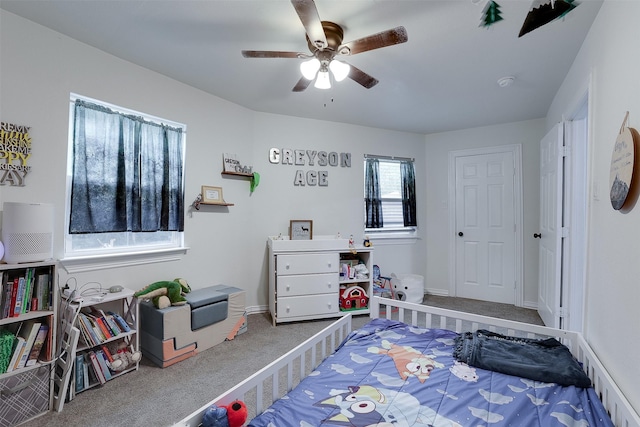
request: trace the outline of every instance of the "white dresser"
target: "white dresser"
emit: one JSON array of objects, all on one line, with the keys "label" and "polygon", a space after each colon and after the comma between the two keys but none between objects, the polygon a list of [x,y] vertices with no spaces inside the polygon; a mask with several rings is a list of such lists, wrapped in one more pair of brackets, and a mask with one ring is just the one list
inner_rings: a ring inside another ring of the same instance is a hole
[{"label": "white dresser", "polygon": [[[321,236],[310,240],[278,240],[274,238],[268,238],[269,254],[269,307],[273,324],[285,322],[337,317],[345,313],[340,309],[340,286],[360,286],[370,297],[372,286],[372,248],[357,247],[355,255],[350,251],[347,240]],[[365,263],[369,273],[366,278],[351,279],[340,275],[343,263],[355,263],[357,262]],[[358,308],[357,313],[368,313],[368,308]]]}]

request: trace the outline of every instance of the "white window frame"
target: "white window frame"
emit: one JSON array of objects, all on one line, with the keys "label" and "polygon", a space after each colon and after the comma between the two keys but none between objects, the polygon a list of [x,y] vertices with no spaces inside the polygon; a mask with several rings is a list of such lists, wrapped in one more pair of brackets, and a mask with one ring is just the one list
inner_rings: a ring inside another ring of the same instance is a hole
[{"label": "white window frame", "polygon": [[[117,266],[139,264],[149,262],[163,262],[169,260],[175,260],[178,254],[185,253],[187,249],[184,244],[184,231],[161,232],[168,236],[167,240],[153,244],[135,245],[112,247],[107,243],[102,247],[77,250],[73,248],[73,235],[69,234],[70,204],[72,177],[74,138],[74,106],[77,99],[104,106],[120,113],[139,116],[149,121],[183,129],[182,144],[186,149],[186,125],[104,102],[72,93],[70,97],[70,103],[68,149],[66,179],[65,212],[64,255],[62,262],[68,272],[86,271]],[[131,231],[117,234],[125,234],[129,240],[133,237]],[[186,151],[183,148],[183,165]],[[185,176],[183,172],[182,182],[183,188]]]},{"label": "white window frame", "polygon": [[[418,235],[418,226],[384,226],[384,215],[383,217],[383,228],[370,228],[364,227],[364,233],[370,240],[379,240],[384,242],[393,243],[396,241],[407,241],[416,242]],[[398,163],[405,160],[409,160],[415,163],[415,158],[410,158],[366,154],[363,163],[365,164],[364,173],[366,175],[366,158],[374,158],[379,160],[379,162]],[[401,202],[401,196],[397,199],[387,199],[387,201],[397,200]],[[363,199],[365,190],[363,180]],[[382,198],[383,206],[386,198]]]}]

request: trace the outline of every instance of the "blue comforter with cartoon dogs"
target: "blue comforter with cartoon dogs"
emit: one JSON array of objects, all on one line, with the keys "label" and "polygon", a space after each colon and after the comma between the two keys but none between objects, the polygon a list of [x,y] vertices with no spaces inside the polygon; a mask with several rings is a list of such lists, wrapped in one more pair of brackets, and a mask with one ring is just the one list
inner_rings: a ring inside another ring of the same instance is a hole
[{"label": "blue comforter with cartoon dogs", "polygon": [[390,427],[428,426],[437,427],[480,426],[582,426],[605,427],[613,425],[592,388],[582,388],[537,381],[471,367],[454,359],[452,354],[457,333],[448,330],[416,328],[399,322],[385,319],[374,319],[362,328],[350,334],[335,353],[330,356],[292,391],[250,422],[252,427],[316,427],[323,426]]}]

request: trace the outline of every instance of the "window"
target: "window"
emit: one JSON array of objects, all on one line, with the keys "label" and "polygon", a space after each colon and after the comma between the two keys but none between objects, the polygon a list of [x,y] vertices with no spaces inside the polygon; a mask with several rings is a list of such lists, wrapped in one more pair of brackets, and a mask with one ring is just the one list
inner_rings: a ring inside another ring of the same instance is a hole
[{"label": "window", "polygon": [[70,110],[70,129],[67,180],[67,209],[65,239],[65,258],[95,255],[117,254],[183,248],[184,212],[183,171],[186,126],[85,98],[72,95]]},{"label": "window", "polygon": [[417,225],[416,218],[415,179],[414,163],[413,159],[402,159],[368,155],[365,158],[365,233],[371,233],[390,232],[413,233]]}]

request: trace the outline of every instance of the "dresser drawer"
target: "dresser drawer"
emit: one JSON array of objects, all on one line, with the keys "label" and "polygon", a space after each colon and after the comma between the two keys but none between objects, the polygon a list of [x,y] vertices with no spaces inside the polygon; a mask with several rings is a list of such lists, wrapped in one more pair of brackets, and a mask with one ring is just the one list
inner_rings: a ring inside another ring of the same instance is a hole
[{"label": "dresser drawer", "polygon": [[325,273],[338,273],[339,263],[338,254],[334,252],[332,253],[304,254],[284,255],[277,255],[276,267],[278,276],[302,274]]},{"label": "dresser drawer", "polygon": [[277,303],[277,318],[282,319],[289,317],[312,316],[326,314],[338,313],[339,309],[339,297],[337,292],[331,294],[298,296],[278,298]]},{"label": "dresser drawer", "polygon": [[334,292],[339,293],[338,274],[334,273],[328,274],[302,275],[279,276],[277,280],[277,288],[278,298],[289,296],[321,294]]}]

